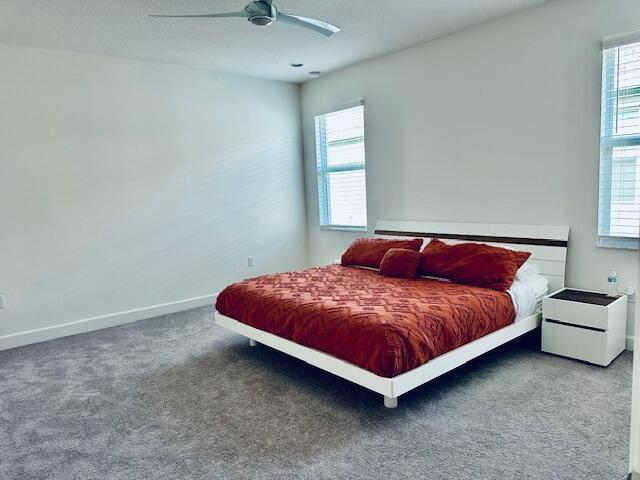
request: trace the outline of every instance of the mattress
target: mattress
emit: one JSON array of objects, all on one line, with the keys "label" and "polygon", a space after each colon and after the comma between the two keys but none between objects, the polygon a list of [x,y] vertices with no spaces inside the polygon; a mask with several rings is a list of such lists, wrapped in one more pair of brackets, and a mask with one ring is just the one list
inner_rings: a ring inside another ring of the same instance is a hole
[{"label": "mattress", "polygon": [[327,353],[384,377],[393,377],[413,369],[436,357],[508,325],[514,321],[515,309],[509,293],[429,279],[406,280],[382,276],[378,272],[338,265],[332,265],[300,271],[262,276],[230,285],[218,296],[216,308],[219,313],[259,329]]}]

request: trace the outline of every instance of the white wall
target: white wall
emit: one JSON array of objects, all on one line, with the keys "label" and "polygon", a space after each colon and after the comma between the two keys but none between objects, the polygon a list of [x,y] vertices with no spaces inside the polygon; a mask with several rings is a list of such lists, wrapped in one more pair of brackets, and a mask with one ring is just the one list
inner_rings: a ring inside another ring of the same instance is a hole
[{"label": "white wall", "polygon": [[621,286],[638,284],[635,252],[596,248],[602,38],[640,29],[640,3],[636,0],[562,0],[509,16],[415,47],[359,64],[304,84],[302,92],[304,143],[310,259],[313,264],[326,263],[340,254],[357,234],[319,230],[313,116],[331,110],[359,97],[365,98],[368,214],[370,230],[379,219],[571,225],[567,281],[570,286],[603,290],[609,266],[617,266]]},{"label": "white wall", "polygon": [[[66,328],[22,336],[14,334],[122,311],[214,294],[231,281],[265,272],[302,267],[306,264],[306,236],[301,144],[299,86],[217,74],[201,69],[19,47],[0,44],[0,294],[5,296],[6,309],[0,311],[0,348],[105,325],[104,321],[82,327]],[[255,256],[256,268],[246,268],[248,255]]]}]

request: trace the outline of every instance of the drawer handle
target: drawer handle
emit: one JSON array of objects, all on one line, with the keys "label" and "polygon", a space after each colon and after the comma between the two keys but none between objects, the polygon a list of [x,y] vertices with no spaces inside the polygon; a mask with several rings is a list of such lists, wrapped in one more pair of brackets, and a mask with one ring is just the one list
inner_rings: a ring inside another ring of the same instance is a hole
[{"label": "drawer handle", "polygon": [[559,321],[550,319],[545,319],[545,321],[553,324],[557,324],[577,328],[594,331],[604,333],[606,332],[606,330],[597,328],[579,325]]}]

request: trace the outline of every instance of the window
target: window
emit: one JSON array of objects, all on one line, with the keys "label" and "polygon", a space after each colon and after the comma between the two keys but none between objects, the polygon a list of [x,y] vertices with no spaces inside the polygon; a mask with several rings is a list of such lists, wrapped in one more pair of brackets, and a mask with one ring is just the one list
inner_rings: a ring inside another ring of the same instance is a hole
[{"label": "window", "polygon": [[638,171],[640,164],[640,37],[636,36],[631,40],[619,39],[605,42],[603,60],[600,183],[599,216],[598,223],[599,245],[609,247],[638,248],[640,231],[640,178]]},{"label": "window", "polygon": [[365,231],[367,227],[366,194],[364,112],[364,108],[361,103],[356,106],[318,116],[315,117],[316,150],[317,162],[320,220],[321,228]]},{"label": "window", "polygon": [[636,201],[636,178],[637,162],[635,157],[629,158],[614,158],[612,161],[612,189],[615,190],[620,202],[632,203]]}]

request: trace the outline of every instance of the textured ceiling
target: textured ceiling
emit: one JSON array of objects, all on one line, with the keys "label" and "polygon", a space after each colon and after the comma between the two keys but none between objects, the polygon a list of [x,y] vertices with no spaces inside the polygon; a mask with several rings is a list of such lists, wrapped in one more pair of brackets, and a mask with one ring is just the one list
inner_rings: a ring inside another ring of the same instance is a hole
[{"label": "textured ceiling", "polygon": [[[147,17],[148,13],[165,14],[191,14],[221,12],[241,10],[247,2],[239,0],[0,0],[0,42],[208,67],[216,70],[264,78],[297,82],[308,80],[307,71],[319,70],[325,73],[359,61],[419,43],[514,11],[545,2],[544,0],[275,0],[276,5],[283,12],[319,18],[341,27],[343,31],[329,38],[310,31],[280,24],[262,28],[250,25],[245,19],[156,19]],[[293,62],[301,62],[306,65],[297,71],[288,65]]]}]

